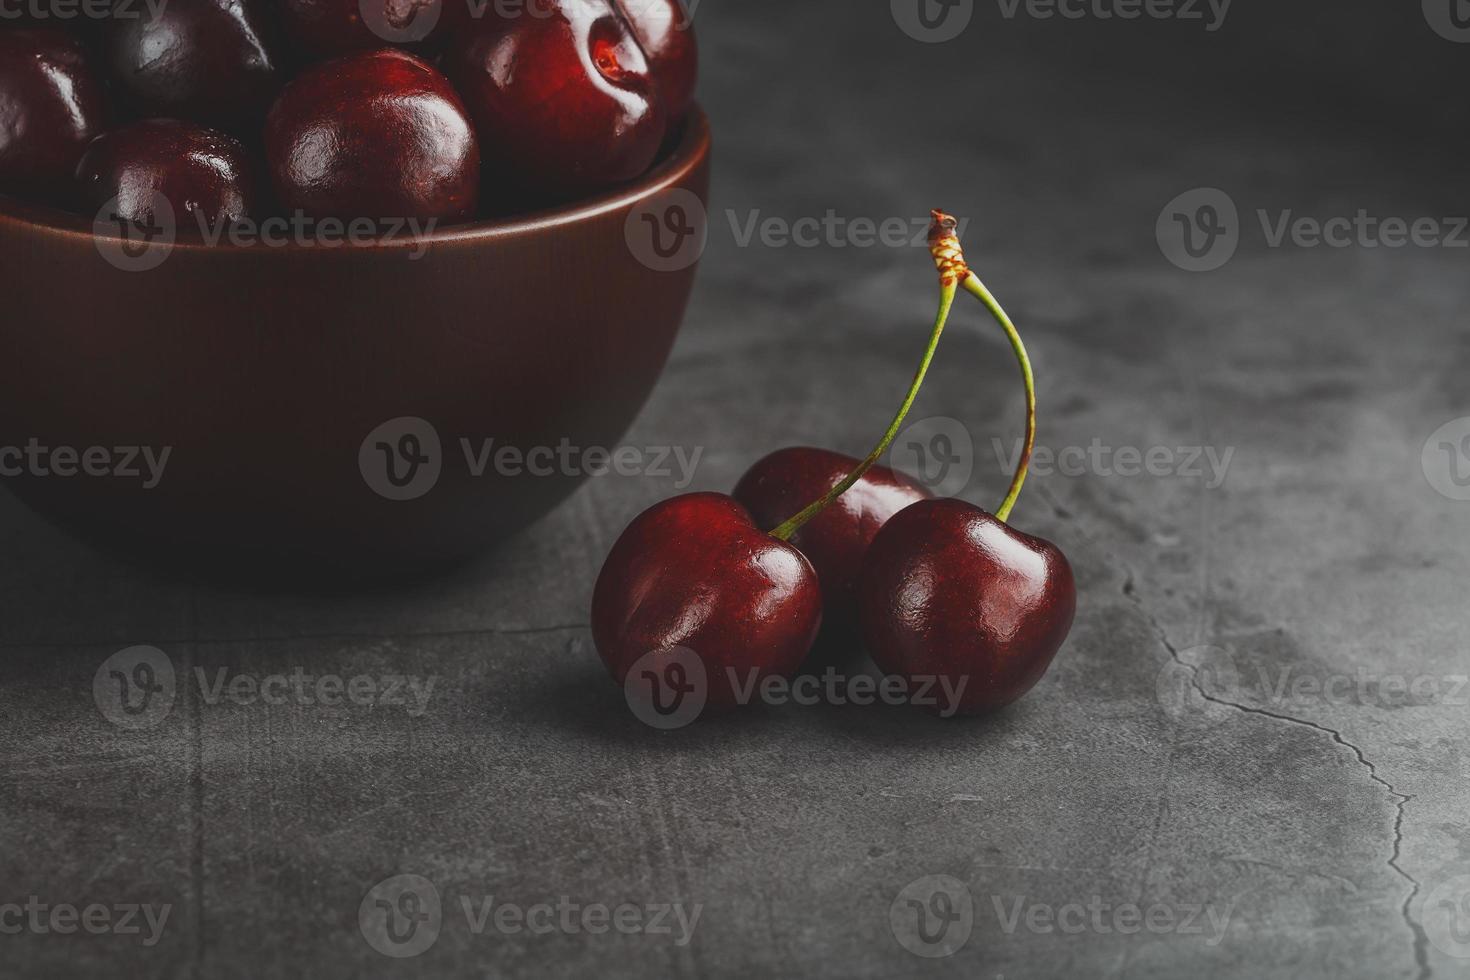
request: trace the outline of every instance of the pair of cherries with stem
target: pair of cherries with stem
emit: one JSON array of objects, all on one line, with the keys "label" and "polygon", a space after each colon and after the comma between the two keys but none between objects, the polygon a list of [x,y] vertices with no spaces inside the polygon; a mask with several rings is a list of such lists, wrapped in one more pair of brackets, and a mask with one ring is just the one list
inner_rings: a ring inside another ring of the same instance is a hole
[{"label": "pair of cherries with stem", "polygon": [[[690,651],[703,662],[710,706],[732,706],[751,680],[793,676],[813,649],[827,608],[829,633],[860,634],[875,662],[887,675],[959,692],[955,714],[986,714],[1020,699],[1043,676],[1069,632],[1075,612],[1075,582],[1067,559],[1053,543],[1014,530],[1007,522],[1025,481],[1037,430],[1034,378],[1024,345],[1010,318],[965,261],[953,218],[935,210],[928,240],[940,277],[940,306],[923,358],[897,415],[872,453],[861,462],[823,449],[784,449],[758,462],[730,495],[700,492],[672,498],[644,511],[622,534],[605,562],[594,592],[592,620],[596,649],[621,685],[635,666],[658,677],[663,666],[682,674]],[[1008,493],[994,515],[959,499],[934,499],[920,484],[877,464],[898,434],[930,367],[959,288],[977,297],[1004,329],[1022,370],[1027,402],[1025,441]],[[778,524],[804,501],[813,501]]]}]

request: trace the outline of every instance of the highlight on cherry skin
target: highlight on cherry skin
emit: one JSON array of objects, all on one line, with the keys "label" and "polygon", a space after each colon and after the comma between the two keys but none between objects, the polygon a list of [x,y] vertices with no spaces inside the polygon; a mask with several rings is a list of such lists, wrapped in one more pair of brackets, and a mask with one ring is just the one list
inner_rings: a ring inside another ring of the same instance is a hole
[{"label": "highlight on cherry skin", "polygon": [[933,679],[960,694],[959,704],[950,706],[963,715],[989,714],[1022,698],[1043,677],[1070,631],[1076,610],[1076,582],[1066,557],[1053,543],[1020,532],[975,505],[954,498],[920,502],[899,513],[877,534],[862,563],[856,587],[862,634],[872,658],[885,673],[910,679]]},{"label": "highlight on cherry skin", "polygon": [[649,653],[688,649],[700,656],[708,683],[707,702],[712,707],[730,707],[738,701],[732,671],[744,677],[791,676],[809,652],[821,623],[821,595],[816,572],[798,549],[765,533],[741,504],[723,494],[695,493],[668,499],[645,511],[624,531],[605,562],[593,592],[592,625],[596,648],[618,684],[625,684],[629,671]]}]

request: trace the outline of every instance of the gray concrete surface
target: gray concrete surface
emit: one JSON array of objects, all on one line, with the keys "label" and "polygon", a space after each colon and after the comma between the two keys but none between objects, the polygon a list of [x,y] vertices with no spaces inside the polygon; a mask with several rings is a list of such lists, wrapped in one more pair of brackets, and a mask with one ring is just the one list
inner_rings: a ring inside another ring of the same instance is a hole
[{"label": "gray concrete surface", "polygon": [[[1462,162],[1429,140],[1374,138],[1339,118],[1264,113],[1139,73],[1102,79],[986,34],[940,49],[908,40],[882,7],[833,1],[756,15],[713,2],[699,15],[719,156],[709,251],[684,336],[628,446],[703,448],[694,487],[726,490],[760,454],[796,442],[864,452],[907,379],[933,309],[932,269],[919,248],[742,246],[734,229],[752,219],[919,217],[938,204],[969,218],[969,256],[1026,330],[1041,382],[1042,446],[1168,448],[1169,475],[1121,476],[1112,465],[1035,475],[1014,522],[1065,547],[1082,589],[1076,628],[1052,672],[1023,704],[986,722],[944,722],[908,709],[787,705],[661,734],[633,719],[591,650],[586,609],[600,561],[628,519],[676,489],[670,477],[595,479],[546,522],[473,567],[412,589],[349,598],[263,595],[151,574],[98,555],[0,499],[0,902],[170,907],[155,945],[142,934],[0,933],[0,976],[515,977],[1419,978],[1470,975],[1470,855],[1466,588],[1470,502],[1453,499],[1457,459],[1426,443],[1441,425],[1469,414],[1464,249],[1271,246],[1256,215],[1443,217],[1466,212]],[[914,419],[954,418],[971,440],[964,497],[991,506],[1007,482],[991,439],[1013,440],[1020,421],[1017,381],[1003,341],[976,310],[962,306]],[[261,705],[200,690],[194,674],[409,676],[434,685],[425,705]],[[1225,190],[1241,213],[1239,252],[1218,271],[1189,274],[1164,259],[1154,228],[1167,201],[1200,186]],[[164,651],[180,684],[171,712],[137,731],[108,721],[92,689],[104,660],[138,643]],[[593,934],[577,919],[545,933],[477,925],[468,907],[664,906],[699,916],[691,933]],[[408,873],[429,881],[442,904],[434,943],[415,956],[385,956],[370,943],[380,882]],[[909,899],[929,904],[941,881],[957,899],[949,933],[924,944]],[[1193,452],[1232,455],[1220,479],[1189,476]]]}]

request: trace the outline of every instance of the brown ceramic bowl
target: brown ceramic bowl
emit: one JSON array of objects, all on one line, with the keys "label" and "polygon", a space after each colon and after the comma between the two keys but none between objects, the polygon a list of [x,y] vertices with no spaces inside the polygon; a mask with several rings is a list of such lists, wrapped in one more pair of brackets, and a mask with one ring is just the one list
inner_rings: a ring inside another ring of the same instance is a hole
[{"label": "brown ceramic bowl", "polygon": [[[490,439],[528,454],[539,447],[616,447],[659,377],[685,311],[696,266],[676,258],[666,262],[639,240],[670,206],[708,198],[710,131],[698,109],[662,164],[636,184],[600,198],[522,218],[441,229],[421,239],[326,247],[210,245],[182,234],[168,251],[123,250],[116,229],[98,237],[91,220],[0,202],[0,472],[23,499],[56,521],[142,557],[190,555],[225,567],[243,563],[285,570],[324,566],[370,577],[412,572],[473,555],[536,520],[569,495],[585,476],[586,458],[548,463],[544,448],[519,468],[507,457],[477,476],[461,441],[469,440],[472,459]],[[130,447],[169,451],[160,479],[151,488],[146,456],[135,457],[136,478],[122,465]],[[41,466],[6,449],[44,448]],[[162,264],[145,272],[134,267],[164,253]]]}]

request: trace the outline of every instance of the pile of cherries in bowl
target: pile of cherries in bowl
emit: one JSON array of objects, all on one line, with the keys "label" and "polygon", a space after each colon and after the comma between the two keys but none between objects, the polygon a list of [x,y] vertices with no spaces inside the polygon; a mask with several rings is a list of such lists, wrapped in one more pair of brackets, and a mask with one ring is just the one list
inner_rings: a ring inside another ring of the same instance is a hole
[{"label": "pile of cherries in bowl", "polygon": [[0,194],[93,216],[107,206],[114,221],[153,222],[161,198],[183,223],[232,224],[286,214],[312,219],[434,222],[445,225],[550,206],[629,182],[647,171],[677,132],[692,103],[697,67],[696,43],[679,0],[106,0],[68,6],[10,2],[0,20]]}]

